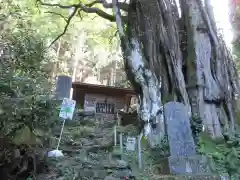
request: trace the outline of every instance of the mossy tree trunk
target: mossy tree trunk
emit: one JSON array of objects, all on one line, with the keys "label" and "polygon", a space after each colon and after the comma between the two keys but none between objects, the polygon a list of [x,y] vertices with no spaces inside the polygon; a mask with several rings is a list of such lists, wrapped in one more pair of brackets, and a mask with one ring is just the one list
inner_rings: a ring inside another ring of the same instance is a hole
[{"label": "mossy tree trunk", "polygon": [[218,36],[212,10],[210,5],[209,0],[180,0],[180,9],[174,0],[131,0],[129,7],[128,14],[127,31],[123,28],[124,26],[121,21],[119,8],[116,0],[113,0],[113,5],[125,60],[125,68],[128,77],[139,96],[139,116],[144,121],[150,121],[155,119],[163,103],[170,100],[177,100],[187,105],[192,116],[199,117],[203,122],[205,130],[214,138],[221,137],[224,131],[233,132],[235,128],[235,109],[236,98],[239,88],[236,70],[232,58],[227,49],[224,43]]}]

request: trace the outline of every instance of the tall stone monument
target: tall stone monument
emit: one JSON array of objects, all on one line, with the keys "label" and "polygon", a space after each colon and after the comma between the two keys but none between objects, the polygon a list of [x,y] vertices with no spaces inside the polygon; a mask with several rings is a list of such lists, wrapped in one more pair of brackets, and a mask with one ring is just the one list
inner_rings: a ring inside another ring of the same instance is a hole
[{"label": "tall stone monument", "polygon": [[170,150],[170,157],[168,158],[170,173],[176,175],[195,175],[210,174],[210,170],[208,164],[208,160],[206,156],[198,155],[197,156],[196,149],[190,126],[190,115],[187,108],[184,104],[177,102],[170,102],[164,105],[164,114],[167,132]]}]

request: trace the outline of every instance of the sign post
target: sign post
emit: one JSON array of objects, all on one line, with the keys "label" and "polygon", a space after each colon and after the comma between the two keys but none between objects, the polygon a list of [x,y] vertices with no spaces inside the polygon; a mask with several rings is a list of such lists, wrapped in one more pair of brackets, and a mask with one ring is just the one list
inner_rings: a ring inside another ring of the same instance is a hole
[{"label": "sign post", "polygon": [[76,105],[76,101],[66,98],[64,98],[62,103],[61,108],[59,115],[59,117],[63,119],[63,122],[61,130],[60,135],[58,142],[57,148],[56,149],[58,150],[60,143],[64,127],[65,123],[66,120],[69,119],[67,120],[72,120],[74,111]]},{"label": "sign post", "polygon": [[57,146],[55,150],[51,151],[48,153],[48,157],[58,157],[63,156],[62,152],[59,150],[58,150],[59,148],[62,136],[65,123],[66,120],[72,120],[74,111],[76,105],[76,101],[66,98],[64,98],[62,103],[61,108],[59,115],[60,118],[63,119],[63,123],[61,129],[60,135],[59,137]]},{"label": "sign post", "polygon": [[63,121],[59,138],[57,146],[57,149],[53,150],[49,152],[48,153],[48,157],[59,157],[63,156],[63,153],[59,150],[58,149],[59,148],[62,136],[65,123],[66,120],[68,119],[72,120],[73,115],[76,103],[76,102],[72,100],[73,93],[72,84],[72,83],[75,78],[75,68],[72,77],[63,75],[57,77],[56,90],[55,95],[57,100],[63,100],[59,116]]}]

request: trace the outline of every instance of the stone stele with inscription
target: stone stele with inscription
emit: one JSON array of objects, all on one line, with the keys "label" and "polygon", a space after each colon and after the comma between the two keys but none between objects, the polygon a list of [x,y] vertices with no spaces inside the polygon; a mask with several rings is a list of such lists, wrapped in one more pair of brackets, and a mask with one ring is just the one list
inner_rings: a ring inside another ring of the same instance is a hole
[{"label": "stone stele with inscription", "polygon": [[177,175],[185,175],[189,174],[196,175],[206,174],[210,174],[210,170],[208,164],[208,159],[206,156],[198,155],[196,152],[196,148],[192,134],[190,126],[190,116],[187,108],[184,104],[177,102],[170,102],[164,105],[164,116],[166,125],[169,144],[170,150],[170,157],[168,158],[170,173]]}]

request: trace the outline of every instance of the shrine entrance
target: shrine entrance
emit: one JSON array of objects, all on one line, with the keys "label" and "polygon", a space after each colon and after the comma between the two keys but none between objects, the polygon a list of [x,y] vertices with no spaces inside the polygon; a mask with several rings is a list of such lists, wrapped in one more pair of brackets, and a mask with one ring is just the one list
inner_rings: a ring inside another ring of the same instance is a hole
[{"label": "shrine entrance", "polygon": [[136,93],[131,89],[123,88],[119,88],[108,86],[101,85],[97,85],[82,83],[75,82],[72,84],[73,92],[73,99],[76,100],[77,105],[81,107],[84,111],[95,111],[96,115],[99,116],[103,116],[106,118],[112,119],[116,114],[119,110],[123,109],[126,111],[128,111],[130,105],[131,99],[136,97]]}]

